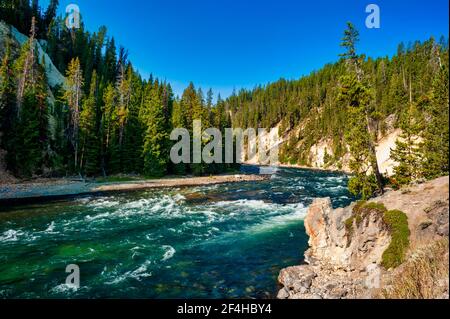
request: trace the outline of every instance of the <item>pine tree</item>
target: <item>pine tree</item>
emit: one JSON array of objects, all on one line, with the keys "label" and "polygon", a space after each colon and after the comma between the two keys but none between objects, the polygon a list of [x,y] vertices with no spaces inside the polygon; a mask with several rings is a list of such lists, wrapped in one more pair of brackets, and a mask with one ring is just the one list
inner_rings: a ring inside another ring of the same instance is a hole
[{"label": "pine tree", "polygon": [[397,140],[395,149],[391,150],[390,158],[399,164],[394,169],[394,179],[398,185],[407,185],[421,178],[422,164],[421,139],[420,135],[423,129],[423,124],[420,113],[415,104],[411,103],[408,111],[403,114],[400,125],[402,133]]},{"label": "pine tree", "polygon": [[26,88],[35,84],[36,78],[36,55],[35,48],[36,26],[36,20],[33,16],[31,27],[29,39],[26,43],[22,48],[21,53],[16,63],[17,85],[17,114],[20,118],[21,109],[25,91]]},{"label": "pine tree", "polygon": [[66,75],[66,81],[64,97],[68,106],[70,115],[69,135],[69,139],[73,149],[74,155],[74,169],[78,171],[79,165],[79,160],[78,156],[79,150],[79,134],[81,103],[83,96],[82,89],[84,82],[79,59],[75,58],[70,63]]},{"label": "pine tree", "polygon": [[36,173],[42,162],[42,147],[40,142],[39,129],[39,110],[36,106],[38,103],[36,96],[32,91],[28,90],[24,92],[22,103],[22,107],[23,111],[21,116],[16,123],[13,142],[16,146],[12,150],[8,150],[8,158],[9,166],[17,176],[28,177]]},{"label": "pine tree", "polygon": [[105,82],[109,82],[114,83],[116,80],[117,61],[115,41],[112,37],[107,43],[106,45],[105,54],[103,61],[103,66],[102,77]]},{"label": "pine tree", "polygon": [[349,181],[349,189],[353,194],[362,196],[365,199],[371,197],[376,189],[376,181],[373,174],[369,173],[371,168],[370,164],[372,160],[369,145],[370,135],[367,130],[365,116],[365,103],[368,103],[370,96],[368,88],[358,81],[355,75],[341,77],[341,90],[339,99],[348,105],[347,109],[348,119],[348,128],[345,135],[345,138],[350,148],[350,152],[352,156],[350,163],[350,168],[354,174]]},{"label": "pine tree", "polygon": [[166,172],[169,158],[168,153],[168,147],[169,135],[167,128],[166,120],[164,114],[164,109],[159,94],[157,86],[154,86],[148,93],[145,99],[143,107],[147,111],[141,114],[142,119],[146,125],[146,129],[144,139],[143,151],[142,155],[144,159],[144,174],[148,176],[163,176]]},{"label": "pine tree", "polygon": [[431,102],[427,111],[430,119],[426,126],[424,134],[424,151],[425,161],[423,169],[425,177],[429,179],[444,175],[448,175],[449,171],[449,74],[447,65],[442,65],[438,71],[433,82],[431,97]]},{"label": "pine tree", "polygon": [[102,110],[102,119],[101,123],[103,140],[102,163],[104,174],[117,173],[120,169],[120,159],[118,145],[117,129],[118,127],[118,118],[116,104],[117,106],[117,94],[114,86],[110,83],[105,89],[103,97],[104,107]]},{"label": "pine tree", "polygon": [[56,12],[59,4],[59,0],[50,0],[50,2],[44,14],[44,18],[43,19],[46,30],[49,30],[49,27],[55,18],[56,16]]},{"label": "pine tree", "polygon": [[97,112],[96,108],[97,94],[97,75],[94,69],[89,95],[83,102],[83,107],[80,116],[80,132],[81,148],[80,169],[87,175],[95,175],[99,170],[99,140],[96,128],[96,121]]},{"label": "pine tree", "polygon": [[[186,120],[181,104],[180,100],[176,99],[173,103],[173,110],[171,116],[171,127],[175,129],[178,128],[186,128],[187,124]],[[171,169],[175,174],[182,175],[186,174],[187,170],[187,165],[184,163],[180,163],[178,164],[172,164]],[[175,144],[176,142],[171,141],[171,146]]]},{"label": "pine tree", "polygon": [[129,113],[129,106],[132,92],[131,91],[131,83],[132,71],[131,67],[127,67],[127,53],[122,47],[120,50],[118,65],[118,75],[116,83],[117,101],[118,102],[117,109],[117,113],[119,129],[118,136],[118,145],[120,152],[120,158],[121,166],[123,163],[123,153],[123,140],[124,136],[125,126],[127,122]]},{"label": "pine tree", "polygon": [[[44,69],[38,62],[37,53],[35,48],[36,19],[33,17],[31,25],[30,38],[22,47],[21,52],[14,65],[14,75],[9,78],[16,79],[17,86],[15,106],[13,105],[11,97],[12,89],[11,84],[6,83],[6,89],[7,111],[8,140],[6,143],[8,168],[19,176],[30,176],[36,173],[42,172],[47,149],[48,125],[47,82]],[[11,69],[7,66],[1,68],[11,75]]]},{"label": "pine tree", "polygon": [[6,51],[1,61],[0,70],[0,146],[4,145],[2,136],[10,132],[11,128],[11,124],[14,118],[15,98],[15,93],[14,72],[11,53],[11,40],[9,36],[6,40]]},{"label": "pine tree", "polygon": [[[382,177],[379,171],[374,143],[375,137],[371,130],[370,107],[373,93],[370,89],[367,84],[363,82],[363,74],[360,57],[356,53],[356,44],[359,40],[359,36],[358,32],[351,23],[348,23],[348,27],[344,34],[342,45],[346,50],[343,56],[350,72],[348,75],[341,77],[341,88],[339,100],[344,103],[349,114],[350,127],[347,133],[346,137],[353,158],[350,166],[355,175],[350,181],[349,188],[352,193],[359,194],[366,198],[372,196],[376,189],[379,193],[383,193],[383,182]],[[367,174],[374,174],[376,183],[373,185],[373,179]]]},{"label": "pine tree", "polygon": [[122,157],[123,163],[122,170],[127,173],[141,173],[143,169],[142,151],[144,127],[139,118],[139,113],[142,105],[143,93],[143,86],[141,78],[135,73],[131,67],[129,67],[129,74],[131,89],[130,88],[131,93],[128,111],[127,122],[125,127],[123,144],[122,149]]}]

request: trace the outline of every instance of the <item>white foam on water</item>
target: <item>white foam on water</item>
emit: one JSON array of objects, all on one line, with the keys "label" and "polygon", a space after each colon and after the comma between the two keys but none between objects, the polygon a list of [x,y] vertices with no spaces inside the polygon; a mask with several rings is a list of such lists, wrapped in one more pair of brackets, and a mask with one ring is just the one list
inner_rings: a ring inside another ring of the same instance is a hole
[{"label": "white foam on water", "polygon": [[148,268],[151,264],[152,262],[148,260],[138,268],[132,272],[131,271],[130,277],[132,277],[139,280],[142,278],[152,277],[152,273],[150,272],[148,272]]},{"label": "white foam on water", "polygon": [[176,202],[180,202],[185,200],[186,198],[186,197],[178,193],[179,194],[176,194],[173,198]]},{"label": "white foam on water", "polygon": [[165,261],[168,260],[173,257],[176,252],[176,251],[172,246],[168,245],[163,245],[162,247],[165,251],[165,252],[161,261]]},{"label": "white foam on water", "polygon": [[[128,271],[118,276],[116,271],[108,274],[114,277],[111,281],[104,282],[106,283],[104,284],[111,285],[115,285],[124,281],[127,279],[132,278],[140,281],[143,278],[151,277],[153,272],[149,272],[148,269],[152,262],[151,260],[146,260],[143,264],[136,269],[132,271]],[[106,269],[104,269],[101,274],[102,276],[109,275],[106,273]]]},{"label": "white foam on water", "polygon": [[247,232],[258,233],[267,231],[278,227],[282,227],[286,225],[294,222],[298,222],[302,220],[306,217],[307,212],[307,208],[303,204],[299,203],[300,204],[290,204],[285,206],[284,211],[291,210],[291,213],[276,215],[278,216],[273,216],[266,219],[259,224],[253,225],[246,229]]},{"label": "white foam on water", "polygon": [[107,212],[108,213],[102,213],[97,215],[91,216],[92,215],[88,215],[84,218],[88,221],[91,221],[101,219],[107,218],[112,214]]},{"label": "white foam on water", "polygon": [[109,208],[116,206],[118,206],[120,203],[117,201],[113,200],[109,198],[98,198],[93,200],[92,200],[87,203],[87,206],[94,208],[94,209]]},{"label": "white foam on water", "polygon": [[11,241],[17,241],[19,236],[25,235],[23,234],[25,233],[19,230],[18,231],[16,230],[11,229],[6,231],[0,237],[0,241],[6,242]]},{"label": "white foam on water", "polygon": [[49,233],[54,233],[55,223],[53,220],[48,227],[44,232]]},{"label": "white foam on water", "polygon": [[345,176],[330,176],[325,178],[327,179],[325,180],[332,182],[343,182],[345,178]]},{"label": "white foam on water", "polygon": [[77,286],[69,284],[60,284],[60,285],[53,287],[51,290],[52,293],[63,294],[72,293],[76,292],[79,288]]},{"label": "white foam on water", "polygon": [[24,231],[11,229],[6,231],[0,236],[0,242],[15,242],[23,239],[28,242],[33,241],[38,237],[34,235],[27,232],[22,232]]},{"label": "white foam on water", "polygon": [[267,203],[261,200],[255,200],[239,199],[241,200],[229,201],[222,201],[212,204],[212,206],[219,207],[226,207],[224,208],[233,207],[240,207],[252,209],[270,209],[270,208],[272,204],[271,203]]},{"label": "white foam on water", "polygon": [[235,214],[248,213],[252,213],[260,211],[266,213],[271,214],[288,213],[295,210],[304,208],[304,205],[301,203],[285,204],[280,204],[268,202],[261,200],[254,200],[240,199],[242,200],[228,201],[223,201],[212,204],[213,207],[217,207],[224,208],[229,210]]},{"label": "white foam on water", "polygon": [[95,215],[90,214],[84,218],[89,221],[101,219],[110,219],[117,218],[124,219],[135,216],[140,215],[144,217],[150,217],[156,215],[168,218],[175,218],[183,216],[183,212],[182,205],[185,198],[182,195],[178,194],[173,196],[165,195],[159,197],[147,198],[143,198],[120,204],[116,201],[104,201],[106,200],[97,201],[89,206],[94,208],[94,213],[99,207],[104,208],[110,208],[109,212],[100,212]]}]

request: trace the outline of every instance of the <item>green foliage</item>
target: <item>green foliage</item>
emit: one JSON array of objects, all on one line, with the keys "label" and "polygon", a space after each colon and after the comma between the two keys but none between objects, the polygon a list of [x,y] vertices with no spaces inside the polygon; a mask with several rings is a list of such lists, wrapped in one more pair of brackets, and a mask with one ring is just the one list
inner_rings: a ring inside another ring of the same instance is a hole
[{"label": "green foliage", "polygon": [[[355,47],[358,40],[358,33],[350,22],[344,34],[342,46],[347,49],[343,56],[350,72],[340,78],[341,86],[338,98],[347,109],[349,117],[349,128],[345,134],[345,138],[350,148],[351,157],[350,168],[355,175],[349,184],[349,188],[352,193],[356,194],[360,193],[364,199],[370,197],[377,190],[382,193],[383,186],[378,167],[375,149],[375,137],[371,131],[370,124],[374,119],[373,114],[380,115],[372,109],[371,102],[373,99],[373,92],[363,78],[363,71],[361,67],[360,59],[356,53]],[[373,188],[373,184],[369,174],[374,174],[375,178],[375,188]]]},{"label": "green foliage", "polygon": [[398,186],[407,185],[421,177],[422,173],[422,157],[420,135],[423,129],[423,120],[420,114],[414,104],[411,104],[409,111],[404,113],[400,125],[402,132],[399,139],[397,139],[395,149],[391,150],[391,158],[399,164],[394,169],[394,178]]},{"label": "green foliage", "polygon": [[12,144],[8,150],[8,162],[13,164],[14,171],[18,176],[25,177],[30,177],[35,174],[38,173],[43,161],[42,154],[43,146],[39,134],[39,110],[36,106],[38,102],[36,96],[33,92],[26,92],[23,99],[21,116],[16,123],[14,131],[14,138],[11,140]]},{"label": "green foliage", "polygon": [[325,166],[326,166],[332,162],[333,158],[334,157],[329,154],[327,149],[325,149],[324,158],[323,158]]},{"label": "green foliage", "polygon": [[[13,113],[15,108],[15,104],[16,88],[14,81],[14,76],[13,61],[11,53],[11,40],[9,36],[6,40],[7,44],[5,53],[1,61],[0,70],[0,132],[5,132],[5,134],[10,131],[13,117]],[[4,146],[5,141],[0,134],[0,146]]]},{"label": "green foliage", "polygon": [[405,213],[398,210],[394,210],[388,211],[382,203],[360,201],[353,207],[352,214],[344,223],[346,230],[347,237],[351,238],[355,226],[359,227],[364,220],[371,214],[375,213],[380,216],[391,237],[391,241],[387,249],[383,252],[381,265],[386,269],[395,268],[402,264],[409,246],[409,241],[410,231],[408,225],[408,219]]},{"label": "green foliage", "polygon": [[87,175],[96,175],[99,171],[99,163],[100,145],[96,130],[97,117],[96,106],[97,82],[97,76],[94,70],[89,96],[84,101],[80,117],[80,129],[81,151],[80,168]]},{"label": "green foliage", "polygon": [[166,174],[169,159],[168,138],[169,134],[163,107],[158,90],[158,86],[157,84],[153,87],[151,87],[144,102],[143,107],[145,111],[141,116],[147,128],[145,133],[143,151],[142,155],[144,159],[144,174],[147,176],[162,176]]},{"label": "green foliage", "polygon": [[38,63],[38,59],[35,41],[35,21],[33,21],[30,38],[22,47],[19,55],[13,65],[10,56],[11,52],[7,48],[0,71],[0,97],[2,122],[0,128],[6,136],[2,143],[7,151],[7,167],[18,176],[27,177],[36,174],[42,174],[44,165],[47,159],[45,151],[47,143],[48,131],[48,124],[47,81],[43,67]]},{"label": "green foliage", "polygon": [[410,243],[409,241],[410,231],[408,225],[408,220],[406,214],[398,210],[393,210],[385,212],[383,220],[387,225],[389,229],[391,236],[391,242],[388,248],[384,252],[382,256],[382,266],[387,269],[391,268],[395,268],[402,264],[405,258],[406,253]]},{"label": "green foliage", "polygon": [[449,171],[449,80],[448,65],[440,67],[433,81],[431,101],[427,111],[431,118],[424,132],[424,155],[425,159],[424,168],[424,176],[429,179],[444,175],[448,175]]},{"label": "green foliage", "polygon": [[377,189],[376,177],[372,174],[368,175],[364,173],[360,174],[356,174],[351,177],[348,182],[348,189],[353,195],[358,196],[365,200],[371,198]]}]

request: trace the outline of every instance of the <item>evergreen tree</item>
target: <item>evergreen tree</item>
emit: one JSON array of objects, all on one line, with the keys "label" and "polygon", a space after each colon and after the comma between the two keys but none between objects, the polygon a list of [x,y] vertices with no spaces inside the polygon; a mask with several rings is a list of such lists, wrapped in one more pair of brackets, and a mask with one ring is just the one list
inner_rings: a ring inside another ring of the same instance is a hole
[{"label": "evergreen tree", "polygon": [[129,111],[129,106],[132,92],[131,91],[131,83],[132,71],[131,67],[127,67],[127,54],[125,50],[121,47],[119,56],[118,67],[118,75],[116,83],[117,99],[118,104],[117,107],[117,113],[119,129],[118,136],[118,140],[120,152],[121,160],[123,156],[122,154],[123,148],[123,140],[126,122],[127,122]]},{"label": "evergreen tree", "polygon": [[[348,23],[348,27],[344,34],[342,45],[346,50],[343,56],[350,71],[349,75],[341,77],[341,90],[339,98],[346,106],[349,114],[350,128],[345,138],[350,146],[350,151],[353,158],[350,166],[355,175],[350,181],[349,188],[352,193],[359,194],[366,198],[372,196],[376,189],[379,193],[383,193],[383,181],[378,166],[374,144],[375,137],[371,130],[370,107],[372,96],[372,92],[367,85],[363,81],[363,73],[361,67],[360,57],[356,54],[356,44],[359,40],[357,31],[351,23]],[[374,174],[376,183],[372,184],[372,178],[367,174]]]},{"label": "evergreen tree", "polygon": [[4,144],[3,136],[8,133],[11,129],[11,124],[14,118],[13,114],[15,106],[15,88],[14,77],[13,60],[11,54],[11,39],[8,37],[6,40],[6,51],[1,61],[0,70],[0,147]]},{"label": "evergreen tree", "polygon": [[110,83],[105,89],[103,97],[104,107],[102,110],[102,135],[104,140],[103,144],[102,159],[102,168],[105,173],[117,173],[120,167],[120,163],[117,134],[118,122],[117,107],[116,109],[117,101],[117,95],[114,86]]},{"label": "evergreen tree", "polygon": [[373,173],[369,172],[371,168],[370,163],[373,160],[369,145],[371,137],[367,129],[365,117],[365,105],[370,98],[370,91],[358,80],[355,75],[341,77],[341,94],[338,98],[348,105],[347,109],[348,119],[348,129],[345,135],[346,140],[349,145],[352,158],[350,162],[350,168],[354,174],[349,181],[349,191],[356,195],[360,195],[365,199],[371,197],[376,189],[376,182]]},{"label": "evergreen tree", "polygon": [[81,148],[80,169],[87,175],[95,175],[99,170],[99,156],[100,152],[98,135],[96,129],[96,121],[97,112],[96,108],[97,94],[97,75],[94,69],[89,95],[83,102],[83,107],[80,116],[80,141]]},{"label": "evergreen tree", "polygon": [[48,29],[49,31],[49,27],[52,23],[56,16],[56,14],[57,8],[59,4],[59,0],[50,0],[50,2],[44,14],[43,20],[47,31]]},{"label": "evergreen tree", "polygon": [[112,38],[107,42],[106,46],[105,53],[103,60],[103,68],[102,77],[105,82],[109,82],[113,83],[116,81],[117,59],[115,42],[114,38]]},{"label": "evergreen tree", "polygon": [[427,123],[424,135],[424,153],[425,161],[423,169],[425,177],[429,179],[444,175],[448,175],[449,171],[449,80],[448,65],[442,65],[438,71],[433,82],[430,105],[427,111],[430,117],[429,123]]},{"label": "evergreen tree", "polygon": [[[173,103],[173,110],[171,116],[171,127],[175,129],[178,128],[186,128],[187,124],[186,120],[181,104],[180,100],[176,99]],[[181,175],[182,175],[186,174],[187,170],[187,165],[184,163],[180,163],[176,164],[172,164],[171,170],[176,174]],[[172,145],[176,143],[176,141],[171,143],[173,144]]]},{"label": "evergreen tree", "polygon": [[20,118],[21,109],[24,96],[26,88],[34,85],[37,77],[36,70],[36,47],[35,43],[36,29],[36,20],[33,16],[31,26],[30,35],[28,40],[22,48],[21,53],[19,57],[16,62],[17,86],[17,114]]},{"label": "evergreen tree", "polygon": [[146,129],[144,139],[143,153],[142,153],[144,160],[144,174],[148,176],[163,176],[167,171],[167,167],[169,158],[168,153],[168,147],[169,135],[165,118],[163,105],[160,98],[157,85],[148,92],[143,107],[147,111],[141,115],[142,119],[146,125]]},{"label": "evergreen tree", "polygon": [[[4,82],[5,86],[4,97],[6,102],[7,118],[6,116],[8,131],[6,144],[8,168],[19,176],[30,176],[37,173],[42,173],[47,147],[48,124],[47,83],[43,67],[39,65],[35,45],[36,20],[33,18],[32,20],[29,40],[22,47],[21,52],[14,65],[14,70],[15,76],[11,76],[12,71],[6,60],[1,69],[9,73],[10,79]],[[10,82],[10,80],[16,78],[17,88],[15,105],[13,105],[12,99],[13,87]]]},{"label": "evergreen tree", "polygon": [[395,149],[391,150],[390,157],[399,164],[394,169],[394,176],[395,180],[398,185],[407,185],[421,178],[422,164],[422,157],[420,135],[423,129],[423,123],[419,112],[415,104],[411,103],[408,112],[404,113],[400,126],[402,133],[397,140]]},{"label": "evergreen tree", "polygon": [[135,73],[130,66],[128,70],[129,75],[128,75],[131,87],[130,91],[131,93],[128,109],[128,113],[127,120],[124,132],[124,137],[122,149],[122,158],[123,162],[122,171],[129,173],[141,173],[143,169],[142,151],[144,127],[139,118],[139,113],[142,105],[143,93],[143,86],[141,78]]},{"label": "evergreen tree", "polygon": [[78,156],[79,150],[79,134],[81,103],[83,95],[82,91],[83,83],[84,82],[79,59],[75,58],[70,63],[66,75],[66,81],[64,97],[68,106],[70,115],[69,134],[69,140],[72,146],[74,155],[74,169],[78,171],[79,165],[79,160]]},{"label": "evergreen tree", "polygon": [[38,103],[37,97],[32,90],[26,90],[23,95],[22,106],[23,111],[21,115],[17,120],[14,130],[14,138],[10,141],[16,145],[9,149],[7,155],[10,169],[18,176],[27,177],[34,175],[42,165],[42,146],[40,142],[39,129],[39,110],[36,106]]}]

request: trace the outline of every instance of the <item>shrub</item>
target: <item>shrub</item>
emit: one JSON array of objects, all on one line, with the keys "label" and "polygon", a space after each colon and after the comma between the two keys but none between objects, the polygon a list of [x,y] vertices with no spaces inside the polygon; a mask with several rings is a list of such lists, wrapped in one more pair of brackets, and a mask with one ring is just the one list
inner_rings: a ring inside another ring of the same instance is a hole
[{"label": "shrub", "polygon": [[356,196],[360,196],[363,199],[368,199],[372,197],[377,189],[376,179],[374,173],[368,176],[364,173],[362,174],[358,174],[354,175],[349,179],[348,184],[348,188],[351,193]]},{"label": "shrub", "polygon": [[408,225],[408,220],[406,214],[398,210],[393,210],[385,212],[383,220],[388,227],[391,235],[391,242],[388,248],[384,252],[382,256],[382,266],[387,269],[391,268],[395,268],[404,262],[406,252],[409,246],[409,241],[410,231]]}]

